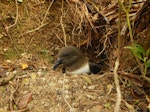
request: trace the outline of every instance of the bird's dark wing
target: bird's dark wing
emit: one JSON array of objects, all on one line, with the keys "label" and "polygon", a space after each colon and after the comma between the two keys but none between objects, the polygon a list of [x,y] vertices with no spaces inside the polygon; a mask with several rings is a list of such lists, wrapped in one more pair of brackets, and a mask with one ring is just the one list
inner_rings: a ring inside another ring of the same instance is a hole
[{"label": "bird's dark wing", "polygon": [[101,68],[100,64],[94,63],[95,62],[90,62],[89,64],[91,72],[94,74],[96,74],[100,72]]},{"label": "bird's dark wing", "polygon": [[66,73],[66,70],[64,66],[62,68],[62,73]]}]

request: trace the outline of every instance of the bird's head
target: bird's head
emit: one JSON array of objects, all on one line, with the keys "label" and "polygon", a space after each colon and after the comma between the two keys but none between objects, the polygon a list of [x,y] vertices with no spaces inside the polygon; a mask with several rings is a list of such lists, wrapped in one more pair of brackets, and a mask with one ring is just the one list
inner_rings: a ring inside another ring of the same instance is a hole
[{"label": "bird's head", "polygon": [[81,54],[79,50],[72,46],[66,46],[68,47],[64,47],[59,51],[58,56],[58,58],[53,67],[54,71],[59,65],[64,64],[62,65],[67,66],[71,65],[81,57]]}]

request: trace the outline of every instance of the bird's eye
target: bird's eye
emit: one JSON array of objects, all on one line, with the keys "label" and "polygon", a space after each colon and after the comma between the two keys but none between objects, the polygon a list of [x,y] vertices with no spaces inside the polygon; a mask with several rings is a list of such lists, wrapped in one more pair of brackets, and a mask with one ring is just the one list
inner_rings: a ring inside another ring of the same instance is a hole
[{"label": "bird's eye", "polygon": [[63,57],[68,57],[70,55],[68,54],[64,54]]}]

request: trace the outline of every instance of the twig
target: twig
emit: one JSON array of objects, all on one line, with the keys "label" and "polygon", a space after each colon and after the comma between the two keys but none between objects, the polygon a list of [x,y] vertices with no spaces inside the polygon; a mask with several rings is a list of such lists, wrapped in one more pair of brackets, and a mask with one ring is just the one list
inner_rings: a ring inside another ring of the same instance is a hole
[{"label": "twig", "polygon": [[17,84],[15,89],[12,85],[10,85],[13,89],[12,91],[11,89],[10,99],[9,103],[11,104],[8,106],[10,106],[10,110],[13,111],[13,106],[14,102],[13,104],[14,98],[14,94],[17,90],[19,85],[19,79],[17,79]]},{"label": "twig", "polygon": [[128,109],[131,111],[129,112],[135,112],[135,111],[134,107],[127,102],[128,101],[123,100],[123,101]]},{"label": "twig", "polygon": [[15,0],[16,6],[16,16],[14,24],[13,24],[9,26],[6,25],[2,22],[5,28],[7,36],[9,37],[11,41],[16,52],[19,57],[20,55],[20,54],[17,48],[14,43],[13,39],[9,34],[8,32],[9,28],[10,28],[16,25],[18,20],[18,5],[17,0]]},{"label": "twig", "polygon": [[47,10],[41,23],[41,25],[44,23],[45,19],[46,18],[49,11],[54,1],[55,0],[52,0],[52,1],[49,6]]},{"label": "twig", "polygon": [[52,1],[49,6],[45,14],[40,26],[34,29],[28,31],[22,35],[20,36],[26,35],[26,34],[34,32],[38,30],[48,24],[49,22],[44,23],[45,20],[52,5],[54,1],[55,0],[52,0]]},{"label": "twig", "polygon": [[0,86],[10,83],[8,82],[12,80],[15,78],[16,74],[12,74],[10,75],[5,78],[0,78]]},{"label": "twig", "polygon": [[67,44],[66,39],[66,35],[64,26],[62,20],[62,15],[60,18],[60,23],[63,31],[64,39],[64,43],[66,47]]},{"label": "twig", "polygon": [[34,32],[38,30],[48,24],[48,23],[49,22],[45,23],[34,29],[28,31],[22,35],[20,36],[26,35],[26,34]]},{"label": "twig", "polygon": [[[64,39],[65,47],[67,45],[66,38],[66,34],[65,29],[63,23],[63,17],[61,15],[60,19],[60,23],[63,31]],[[63,16],[63,0],[62,0],[62,3],[61,12]]]},{"label": "twig", "polygon": [[108,39],[108,35],[106,33],[105,37],[106,37],[104,41],[103,48],[98,54],[96,57],[100,56],[104,51],[106,48],[106,43]]},{"label": "twig", "polygon": [[20,57],[20,54],[14,42],[12,37],[11,36],[8,31],[8,29],[6,29],[7,26],[2,22],[4,26],[6,26],[5,29],[7,36],[9,37],[12,44],[18,56]]},{"label": "twig", "polygon": [[64,44],[64,41],[62,40],[61,39],[56,33],[54,33],[55,35],[62,44]]},{"label": "twig", "polygon": [[121,51],[121,2],[122,1],[118,0],[119,6],[119,15],[118,30],[118,47],[117,51],[118,55],[117,53],[117,58],[115,63],[114,72],[113,70],[114,75],[114,79],[116,87],[117,94],[117,98],[114,110],[114,112],[119,112],[120,111],[121,97],[121,92],[120,88],[118,75],[117,71],[119,67],[119,63]]},{"label": "twig", "polygon": [[15,0],[16,6],[16,14],[15,23],[9,26],[6,26],[5,28],[7,31],[8,33],[8,29],[16,25],[18,20],[18,5],[17,0]]},{"label": "twig", "polygon": [[121,100],[121,92],[119,82],[118,75],[117,71],[119,67],[119,59],[118,57],[115,63],[114,72],[114,77],[116,88],[117,94],[117,98],[114,110],[114,112],[119,112],[120,108]]}]

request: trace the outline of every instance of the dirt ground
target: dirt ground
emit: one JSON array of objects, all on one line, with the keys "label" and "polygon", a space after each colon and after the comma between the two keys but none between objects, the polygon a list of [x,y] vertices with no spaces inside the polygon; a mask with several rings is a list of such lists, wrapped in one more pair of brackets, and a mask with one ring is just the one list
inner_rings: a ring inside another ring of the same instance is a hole
[{"label": "dirt ground", "polygon": [[[14,111],[19,109],[17,108],[21,108],[20,111],[24,111],[23,107],[25,106],[25,111],[38,112],[44,111],[47,112],[67,112],[71,111],[76,112],[112,112],[115,104],[116,98],[116,92],[114,83],[113,78],[113,73],[111,72],[102,74],[92,75],[68,75],[62,74],[60,69],[57,70],[59,71],[53,71],[52,68],[53,64],[47,64],[43,63],[37,66],[39,67],[39,68],[30,70],[31,65],[29,65],[29,68],[25,70],[22,70],[21,65],[19,69],[19,67],[18,62],[19,64],[18,59],[13,65],[13,66],[17,66],[17,69],[9,73],[6,69],[6,74],[9,75],[15,74],[16,78],[8,84],[0,87],[1,93],[0,92],[1,100],[0,104],[1,108],[0,112],[1,111],[3,112],[12,107]],[[128,97],[129,90],[124,90],[124,87],[122,87],[122,93],[124,98]],[[126,107],[124,103],[122,103],[121,108],[122,108],[122,112],[128,112],[128,108]],[[25,97],[25,99],[20,101],[21,97]],[[20,59],[21,62],[24,59]],[[29,103],[24,103],[24,102],[28,102]],[[130,100],[133,98],[129,98]],[[41,59],[40,62],[42,61]],[[30,96],[25,96],[28,95]],[[129,96],[132,97],[134,96]]]},{"label": "dirt ground", "polygon": [[[75,10],[69,8],[71,5],[66,1],[57,0],[59,1],[51,0],[53,1],[45,0],[25,0],[22,2],[15,2],[18,0],[0,0],[0,64],[0,108],[0,112],[10,112],[8,111],[17,112],[85,112],[113,112],[116,100],[116,88],[114,82],[114,77],[112,69],[115,59],[110,62],[111,67],[109,67],[98,74],[94,75],[89,75],[85,74],[81,75],[72,75],[62,74],[61,67],[55,71],[52,70],[53,65],[57,56],[58,51],[66,44],[65,41],[69,45],[73,45],[79,47],[79,43],[86,48],[85,42],[90,45],[89,41],[81,41],[83,37],[82,33],[78,33],[74,34],[76,32],[80,32],[78,28],[74,33],[73,30],[73,26],[78,26],[76,22],[70,13]],[[120,82],[122,98],[121,107],[121,112],[148,112],[147,108],[148,104],[146,98],[142,95],[135,95],[132,89],[130,84],[124,80],[125,79],[120,78]],[[109,4],[112,4],[111,0],[101,1],[95,1],[96,5],[101,5],[100,9],[104,8],[109,7]],[[96,55],[89,56],[90,50],[86,49],[86,50],[81,47],[82,51],[87,52],[85,55],[91,57]],[[100,60],[98,58],[93,60]],[[63,33],[65,28],[65,34]],[[100,40],[104,40],[103,38]]]}]

